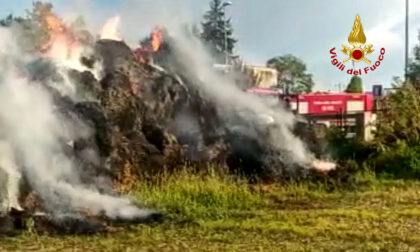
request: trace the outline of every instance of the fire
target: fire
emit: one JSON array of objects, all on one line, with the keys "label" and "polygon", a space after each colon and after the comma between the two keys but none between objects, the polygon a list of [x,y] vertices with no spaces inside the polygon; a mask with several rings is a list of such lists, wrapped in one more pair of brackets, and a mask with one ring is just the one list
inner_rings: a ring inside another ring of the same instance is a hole
[{"label": "fire", "polygon": [[146,42],[141,44],[139,48],[135,49],[133,52],[138,62],[151,64],[153,60],[153,54],[161,49],[163,43],[164,31],[162,27],[157,26],[151,31],[150,36],[146,41]]},{"label": "fire", "polygon": [[159,50],[162,44],[163,40],[163,30],[159,27],[155,27],[151,34],[151,43],[152,51],[155,52]]},{"label": "fire", "polygon": [[318,160],[314,160],[311,165],[313,169],[314,169],[319,172],[326,173],[327,173],[336,169],[337,165],[335,163],[324,161]]},{"label": "fire", "polygon": [[58,18],[53,14],[45,14],[44,19],[45,25],[49,32],[49,39],[47,43],[43,46],[43,51],[45,56],[53,59],[59,63],[75,69],[83,69],[79,61],[81,55],[83,51],[83,46],[76,40],[75,36],[70,29],[68,29],[64,23]]},{"label": "fire", "polygon": [[54,32],[60,32],[64,31],[65,27],[62,23],[57,17],[52,14],[48,14],[44,16],[44,19],[48,30]]},{"label": "fire", "polygon": [[118,32],[120,23],[120,19],[119,15],[107,20],[101,31],[101,39],[107,39],[120,41],[122,40],[119,35]]},{"label": "fire", "polygon": [[55,34],[51,40],[51,45],[49,49],[46,53],[46,56],[51,58],[69,67],[76,69],[84,69],[81,65],[79,60],[84,49],[84,47],[79,43],[66,33],[62,33],[60,34]]}]

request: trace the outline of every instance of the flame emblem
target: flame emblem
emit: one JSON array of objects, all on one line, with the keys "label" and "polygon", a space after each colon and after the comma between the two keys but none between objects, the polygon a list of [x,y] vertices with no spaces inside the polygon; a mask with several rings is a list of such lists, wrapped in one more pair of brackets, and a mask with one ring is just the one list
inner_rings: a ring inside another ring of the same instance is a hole
[{"label": "flame emblem", "polygon": [[366,41],[366,37],[364,33],[362,24],[359,15],[357,14],[352,30],[348,38],[348,42],[354,47],[352,48],[347,45],[342,44],[342,48],[341,52],[350,57],[346,59],[342,62],[346,63],[351,60],[355,62],[363,61],[370,65],[371,61],[364,56],[371,54],[373,52],[374,52],[372,44],[365,45]]}]

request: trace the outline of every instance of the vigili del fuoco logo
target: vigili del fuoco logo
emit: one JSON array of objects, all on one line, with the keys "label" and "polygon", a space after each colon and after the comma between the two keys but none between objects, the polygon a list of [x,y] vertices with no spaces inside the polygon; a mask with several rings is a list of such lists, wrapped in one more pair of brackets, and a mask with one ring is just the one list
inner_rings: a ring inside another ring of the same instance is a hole
[{"label": "vigili del fuoco logo", "polygon": [[[376,70],[381,64],[384,58],[385,52],[385,48],[381,48],[379,56],[377,61],[372,64],[372,61],[368,57],[375,51],[372,44],[366,44],[366,37],[364,33],[361,21],[359,15],[357,15],[354,23],[353,28],[348,38],[348,42],[350,45],[343,44],[341,51],[346,57],[341,63],[337,58],[336,48],[335,47],[330,50],[331,57],[331,61],[332,65],[343,71],[350,75],[360,75],[367,74]],[[354,64],[359,62],[363,62],[370,65],[362,69],[363,68],[356,69]],[[352,67],[346,70],[346,64],[351,61],[353,62]]]}]

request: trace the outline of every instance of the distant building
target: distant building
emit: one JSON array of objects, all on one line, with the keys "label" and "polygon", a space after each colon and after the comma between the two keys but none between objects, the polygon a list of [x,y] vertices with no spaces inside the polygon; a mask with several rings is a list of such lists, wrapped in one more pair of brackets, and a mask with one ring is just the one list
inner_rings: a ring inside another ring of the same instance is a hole
[{"label": "distant building", "polygon": [[263,66],[253,65],[244,65],[243,68],[243,72],[251,77],[253,84],[253,86],[265,88],[269,88],[272,87],[277,86],[278,82],[278,71],[275,69]]},{"label": "distant building", "polygon": [[253,65],[247,64],[242,61],[238,60],[231,65],[219,64],[214,64],[213,68],[220,72],[227,74],[235,80],[239,87],[243,87],[248,88],[253,87],[270,88],[278,86],[278,72],[276,69],[267,67],[262,65]]}]

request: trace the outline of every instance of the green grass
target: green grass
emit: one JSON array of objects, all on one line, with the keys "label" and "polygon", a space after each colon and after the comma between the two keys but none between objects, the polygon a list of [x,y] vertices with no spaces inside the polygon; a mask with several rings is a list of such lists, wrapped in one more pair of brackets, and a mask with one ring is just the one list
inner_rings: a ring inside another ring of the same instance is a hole
[{"label": "green grass", "polygon": [[0,250],[9,251],[188,251],[420,251],[420,183],[413,181],[377,181],[369,186],[356,190],[339,189],[333,190],[321,184],[299,183],[293,184],[251,185],[233,178],[207,175],[192,175],[185,172],[153,183],[140,182],[132,196],[141,204],[165,213],[168,218],[164,223],[149,225],[137,225],[121,227],[110,233],[87,236],[49,236],[27,231],[15,237],[1,238]]}]

